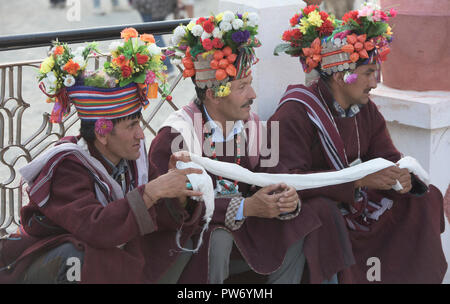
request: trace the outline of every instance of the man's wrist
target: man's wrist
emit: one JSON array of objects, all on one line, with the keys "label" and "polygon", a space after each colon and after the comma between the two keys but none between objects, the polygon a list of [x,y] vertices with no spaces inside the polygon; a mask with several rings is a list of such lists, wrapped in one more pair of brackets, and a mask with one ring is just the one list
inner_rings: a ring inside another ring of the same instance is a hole
[{"label": "man's wrist", "polygon": [[252,197],[247,197],[249,198],[245,198],[243,204],[243,216],[246,217],[250,216],[251,214],[251,207]]}]

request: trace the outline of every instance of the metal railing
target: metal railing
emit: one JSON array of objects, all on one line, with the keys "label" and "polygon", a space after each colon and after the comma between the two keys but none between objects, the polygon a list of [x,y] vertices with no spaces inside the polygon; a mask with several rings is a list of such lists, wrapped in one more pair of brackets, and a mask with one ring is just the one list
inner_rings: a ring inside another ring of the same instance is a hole
[{"label": "metal railing", "polygon": [[[67,135],[69,131],[74,130],[79,120],[73,106],[69,115],[65,117],[61,123],[53,124],[49,122],[50,114],[45,112],[41,116],[33,115],[31,125],[29,119],[24,119],[24,115],[31,107],[22,94],[23,89],[24,67],[30,67],[37,72],[41,60],[6,63],[0,63],[0,236],[7,234],[7,228],[12,228],[19,225],[20,211],[21,207],[27,203],[27,196],[23,192],[25,186],[17,172],[20,167],[32,160],[61,138]],[[176,20],[84,29],[23,35],[5,36],[0,36],[0,51],[13,50],[46,46],[50,47],[52,42],[57,39],[62,42],[70,44],[91,41],[114,40],[119,38],[121,30],[127,27],[133,27],[140,32],[155,34],[166,34],[172,32],[174,28],[180,24],[187,24],[190,19]],[[141,120],[145,133],[150,133],[151,137],[156,135],[156,130],[149,125],[157,116],[164,104],[169,104],[172,110],[178,110],[177,105],[172,101],[159,100],[153,103],[148,115],[144,114]],[[170,78],[170,93],[175,89],[182,77],[182,69],[178,66],[176,76]],[[110,60],[109,56],[99,56],[92,57],[95,70],[99,67],[102,61]],[[43,94],[35,97],[41,102],[46,99]],[[25,130],[33,133],[25,137]],[[35,129],[36,125],[41,125]]]}]

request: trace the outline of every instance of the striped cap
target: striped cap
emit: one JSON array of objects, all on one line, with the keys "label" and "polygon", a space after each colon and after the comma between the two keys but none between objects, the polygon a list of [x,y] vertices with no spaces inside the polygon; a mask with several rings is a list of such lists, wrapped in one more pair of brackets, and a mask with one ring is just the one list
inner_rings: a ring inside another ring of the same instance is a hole
[{"label": "striped cap", "polygon": [[79,118],[85,120],[97,120],[101,118],[111,119],[122,118],[141,111],[142,107],[146,107],[149,103],[147,99],[141,97],[139,91],[140,89],[136,83],[132,83],[126,86],[114,88],[101,88],[86,86],[75,85],[67,88],[67,93],[71,101],[74,105],[78,113]]}]

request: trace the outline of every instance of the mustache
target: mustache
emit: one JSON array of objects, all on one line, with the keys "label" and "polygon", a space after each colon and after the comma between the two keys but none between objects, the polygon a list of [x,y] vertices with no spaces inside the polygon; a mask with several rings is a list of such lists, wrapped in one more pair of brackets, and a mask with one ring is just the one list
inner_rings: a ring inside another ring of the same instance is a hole
[{"label": "mustache", "polygon": [[252,99],[247,102],[242,106],[240,107],[243,108],[253,104],[254,100]]}]

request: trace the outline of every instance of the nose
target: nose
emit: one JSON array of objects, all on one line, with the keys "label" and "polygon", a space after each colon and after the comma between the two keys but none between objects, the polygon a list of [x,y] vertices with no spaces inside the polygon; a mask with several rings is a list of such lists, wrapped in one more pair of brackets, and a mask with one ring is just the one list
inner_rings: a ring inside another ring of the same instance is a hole
[{"label": "nose", "polygon": [[250,89],[248,99],[255,99],[257,97],[256,94],[255,90],[254,90],[253,86],[250,85]]},{"label": "nose", "polygon": [[139,124],[136,131],[135,135],[136,139],[140,139],[138,140],[144,139],[144,133],[142,128],[140,124]]},{"label": "nose", "polygon": [[375,89],[377,86],[377,73],[379,73],[379,71],[377,72],[375,72],[371,74],[369,81],[369,85],[371,89]]}]

